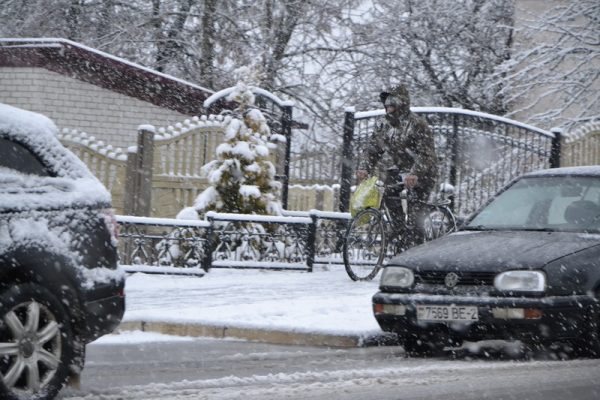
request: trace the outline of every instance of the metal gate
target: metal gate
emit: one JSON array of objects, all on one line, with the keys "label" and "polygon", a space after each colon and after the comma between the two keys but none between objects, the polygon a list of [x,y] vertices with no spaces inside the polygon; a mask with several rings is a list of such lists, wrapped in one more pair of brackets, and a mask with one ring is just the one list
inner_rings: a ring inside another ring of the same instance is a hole
[{"label": "metal gate", "polygon": [[[450,108],[413,107],[411,111],[425,118],[434,133],[439,166],[438,189],[443,182],[453,185],[455,189],[453,208],[457,215],[465,217],[478,209],[493,194],[511,180],[523,173],[544,168],[558,167],[560,163],[560,131],[547,131],[509,119],[489,114],[467,110]],[[380,122],[384,115],[384,110],[357,112],[349,108],[345,114],[343,154],[341,169],[340,211],[348,210],[351,187],[354,183],[354,173],[376,124]]]}]

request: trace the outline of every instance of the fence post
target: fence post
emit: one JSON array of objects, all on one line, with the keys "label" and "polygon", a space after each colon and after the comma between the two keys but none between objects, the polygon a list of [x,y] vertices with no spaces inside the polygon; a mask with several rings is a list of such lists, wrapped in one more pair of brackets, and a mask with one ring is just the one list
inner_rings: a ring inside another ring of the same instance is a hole
[{"label": "fence post", "polygon": [[[451,162],[449,176],[450,183],[453,187],[457,187],[457,178],[458,174],[457,170],[459,154],[459,126],[458,115],[453,115],[452,132],[452,137],[450,138],[451,154]],[[456,212],[455,201],[455,196],[451,196],[451,202],[450,207],[454,213]]]},{"label": "fence post", "polygon": [[341,164],[341,174],[340,199],[339,210],[342,212],[347,212],[349,208],[350,195],[350,191],[353,169],[353,159],[352,144],[354,133],[355,118],[354,117],[355,112],[354,108],[347,108],[345,112],[343,138],[343,144]]},{"label": "fence post", "polygon": [[153,173],[154,133],[154,127],[145,125],[139,127],[138,134],[137,147],[128,148],[128,154],[126,170],[125,214],[137,216],[150,216],[151,210],[152,181]]},{"label": "fence post", "polygon": [[282,132],[286,139],[285,150],[284,167],[284,171],[282,193],[282,205],[283,209],[288,209],[288,200],[290,165],[292,132],[291,134],[292,121],[292,117],[293,109],[291,105],[283,105],[282,108]]},{"label": "fence post", "polygon": [[129,147],[127,150],[126,173],[125,179],[124,198],[124,215],[136,215],[135,212],[138,190],[136,186],[137,181],[136,176],[137,152],[137,147]]},{"label": "fence post", "polygon": [[325,189],[320,185],[313,185],[313,187],[315,191],[315,203],[314,208],[318,210],[325,210],[324,204],[325,196]]},{"label": "fence post", "polygon": [[202,263],[202,267],[207,273],[211,269],[212,265],[212,253],[214,245],[213,243],[214,223],[214,219],[211,215],[207,215],[206,219],[210,224],[207,230],[207,235],[205,243],[204,256]]},{"label": "fence post", "polygon": [[550,156],[549,163],[551,168],[556,168],[560,167],[561,163],[562,136],[563,132],[561,128],[552,128],[551,131],[554,135],[552,139]]},{"label": "fence post", "polygon": [[313,266],[315,257],[316,247],[316,239],[317,219],[316,215],[310,213],[311,222],[309,225],[309,229],[308,233],[306,250],[307,254],[307,258],[306,262],[307,266],[307,272],[313,272]]},{"label": "fence post", "polygon": [[332,196],[332,202],[330,203],[332,207],[330,211],[335,211],[337,205],[341,204],[340,203],[340,186],[339,184],[335,184],[331,186],[333,191]]}]

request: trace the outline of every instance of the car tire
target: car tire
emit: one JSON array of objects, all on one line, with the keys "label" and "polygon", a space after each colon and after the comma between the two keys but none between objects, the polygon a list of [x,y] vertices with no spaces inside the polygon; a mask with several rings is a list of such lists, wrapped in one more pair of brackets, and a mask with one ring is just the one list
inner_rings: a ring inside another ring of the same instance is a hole
[{"label": "car tire", "polygon": [[584,334],[584,338],[575,340],[571,342],[572,351],[575,356],[587,357],[592,358],[600,358],[600,338],[598,337],[598,333],[589,333],[585,335]]},{"label": "car tire", "polygon": [[443,356],[450,354],[456,353],[457,349],[461,347],[464,341],[461,338],[435,332],[428,333],[416,333],[400,335],[400,343],[409,357],[426,357],[424,356],[435,357]]},{"label": "car tire", "polygon": [[0,398],[10,400],[29,398],[37,400],[46,400],[54,398],[67,381],[72,360],[72,351],[73,336],[69,316],[57,298],[44,287],[31,283],[25,283],[12,286],[0,294]]},{"label": "car tire", "polygon": [[432,341],[429,339],[419,335],[409,335],[401,339],[401,345],[404,349],[407,356],[410,357],[434,357],[443,355],[443,344],[436,341]]}]

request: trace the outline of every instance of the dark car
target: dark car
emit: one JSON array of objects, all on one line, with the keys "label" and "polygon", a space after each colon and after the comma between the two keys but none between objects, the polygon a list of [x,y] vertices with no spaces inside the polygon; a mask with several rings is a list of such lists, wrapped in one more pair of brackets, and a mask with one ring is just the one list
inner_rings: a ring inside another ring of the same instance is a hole
[{"label": "dark car", "polygon": [[84,364],[85,345],[100,336],[110,332],[120,323],[124,310],[124,274],[117,264],[116,239],[116,223],[110,207],[110,195],[79,159],[61,145],[56,137],[56,126],[44,116],[0,104],[0,399],[51,399],[58,393],[70,376],[77,376]]},{"label": "dark car", "polygon": [[376,319],[383,330],[397,333],[408,353],[432,353],[447,345],[456,347],[465,340],[474,341],[493,339],[515,340],[527,345],[546,346],[556,343],[567,343],[562,347],[587,356],[600,356],[600,166],[551,169],[527,174],[513,181],[470,219],[460,231],[409,250],[395,258],[385,268],[380,281],[380,291],[373,296],[373,308]]}]

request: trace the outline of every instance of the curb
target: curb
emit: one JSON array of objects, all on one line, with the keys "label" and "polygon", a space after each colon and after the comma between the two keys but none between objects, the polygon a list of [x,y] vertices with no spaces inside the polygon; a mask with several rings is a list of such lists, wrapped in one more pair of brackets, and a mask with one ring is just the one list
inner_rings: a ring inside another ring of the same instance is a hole
[{"label": "curb", "polygon": [[301,345],[348,348],[397,345],[396,335],[384,333],[369,336],[359,335],[339,335],[323,333],[300,332],[273,330],[210,325],[196,324],[184,324],[160,322],[134,321],[128,321],[120,324],[116,332],[137,330],[147,332],[153,332],[171,335],[182,336],[242,339],[259,342],[284,345]]}]

